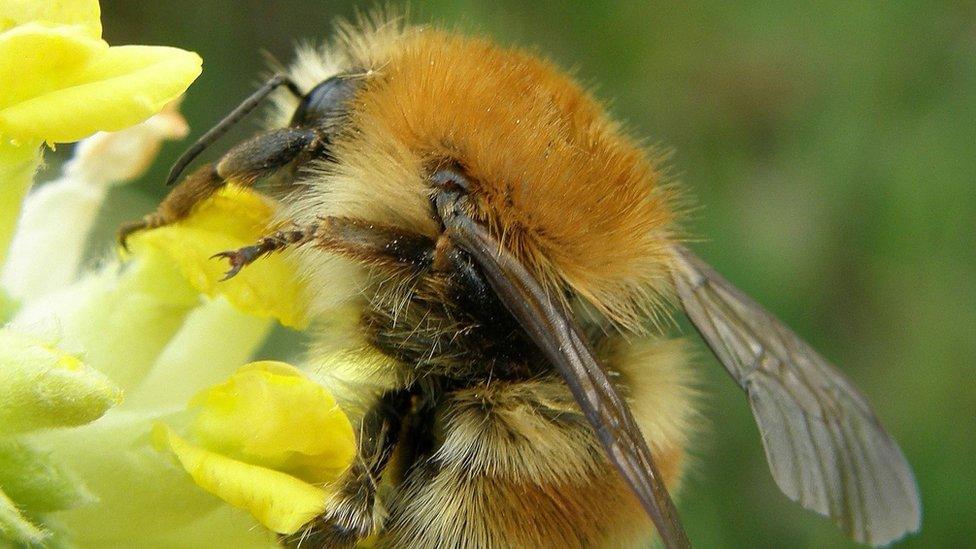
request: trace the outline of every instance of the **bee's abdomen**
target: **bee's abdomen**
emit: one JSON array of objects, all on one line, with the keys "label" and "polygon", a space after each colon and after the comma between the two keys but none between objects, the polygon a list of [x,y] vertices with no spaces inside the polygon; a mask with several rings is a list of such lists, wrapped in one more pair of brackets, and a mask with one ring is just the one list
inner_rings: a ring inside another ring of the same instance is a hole
[{"label": "bee's abdomen", "polygon": [[[411,421],[401,437],[416,446],[402,453],[395,486],[384,505],[389,511],[379,545],[385,547],[616,547],[647,546],[654,529],[622,477],[608,461],[601,446],[566,385],[505,310],[488,302],[479,304],[458,295],[458,279],[426,275],[399,285],[397,292],[375,293],[362,320],[371,344],[412,369],[415,388],[425,398],[424,413]],[[688,429],[692,427],[692,400],[681,342],[647,338],[627,341],[606,335],[595,339],[596,353],[628,399],[670,489],[674,489],[682,471]]]},{"label": "bee's abdomen", "polygon": [[654,529],[616,470],[606,460],[600,446],[565,385],[558,378],[511,382],[495,381],[448,392],[437,408],[434,422],[437,444],[429,456],[415,463],[386,506],[390,513],[381,542],[383,547],[500,547],[625,547],[648,543]]}]

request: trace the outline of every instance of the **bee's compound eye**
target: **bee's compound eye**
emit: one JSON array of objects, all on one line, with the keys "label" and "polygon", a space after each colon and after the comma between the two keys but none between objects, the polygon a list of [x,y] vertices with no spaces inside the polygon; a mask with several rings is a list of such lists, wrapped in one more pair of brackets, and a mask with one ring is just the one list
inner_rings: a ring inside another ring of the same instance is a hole
[{"label": "bee's compound eye", "polygon": [[345,111],[346,104],[354,95],[357,88],[357,80],[343,75],[336,75],[318,84],[303,97],[291,120],[290,126],[307,126],[325,118],[340,115]]}]

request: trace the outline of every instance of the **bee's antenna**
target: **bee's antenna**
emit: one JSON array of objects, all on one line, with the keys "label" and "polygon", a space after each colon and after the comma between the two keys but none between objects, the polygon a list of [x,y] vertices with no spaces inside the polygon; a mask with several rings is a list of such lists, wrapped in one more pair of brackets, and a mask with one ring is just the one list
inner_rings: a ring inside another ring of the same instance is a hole
[{"label": "bee's antenna", "polygon": [[303,94],[297,84],[288,76],[284,74],[276,74],[261,86],[201,137],[178,158],[171,168],[165,185],[172,185],[179,177],[185,168],[202,152],[210,145],[218,139],[232,126],[249,113],[275,89],[283,85],[297,97],[301,98]]}]

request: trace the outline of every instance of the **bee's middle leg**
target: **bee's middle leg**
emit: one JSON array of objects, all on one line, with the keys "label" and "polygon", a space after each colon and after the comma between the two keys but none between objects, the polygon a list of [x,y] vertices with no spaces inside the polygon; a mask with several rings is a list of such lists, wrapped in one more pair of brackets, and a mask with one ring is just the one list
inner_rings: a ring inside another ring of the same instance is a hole
[{"label": "bee's middle leg", "polygon": [[213,256],[228,259],[231,267],[227,274],[227,278],[234,276],[244,267],[264,256],[290,247],[311,245],[355,259],[371,266],[395,268],[410,268],[421,272],[434,264],[437,253],[434,239],[395,227],[355,219],[336,217],[327,217],[315,223],[283,230],[262,238],[252,245],[219,253]]}]

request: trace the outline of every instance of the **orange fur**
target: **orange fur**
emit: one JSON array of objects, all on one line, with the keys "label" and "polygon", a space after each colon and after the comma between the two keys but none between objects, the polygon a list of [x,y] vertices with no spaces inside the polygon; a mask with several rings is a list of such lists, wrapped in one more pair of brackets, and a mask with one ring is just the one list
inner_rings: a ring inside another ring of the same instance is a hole
[{"label": "orange fur", "polygon": [[547,63],[517,51],[502,49],[485,40],[465,38],[430,30],[404,40],[381,77],[370,85],[358,112],[364,127],[395,137],[423,158],[459,160],[474,181],[481,216],[540,278],[556,287],[567,285],[603,312],[633,327],[650,296],[664,278],[661,268],[667,244],[667,226],[672,217],[658,176],[644,154],[627,139],[585,92]]}]

